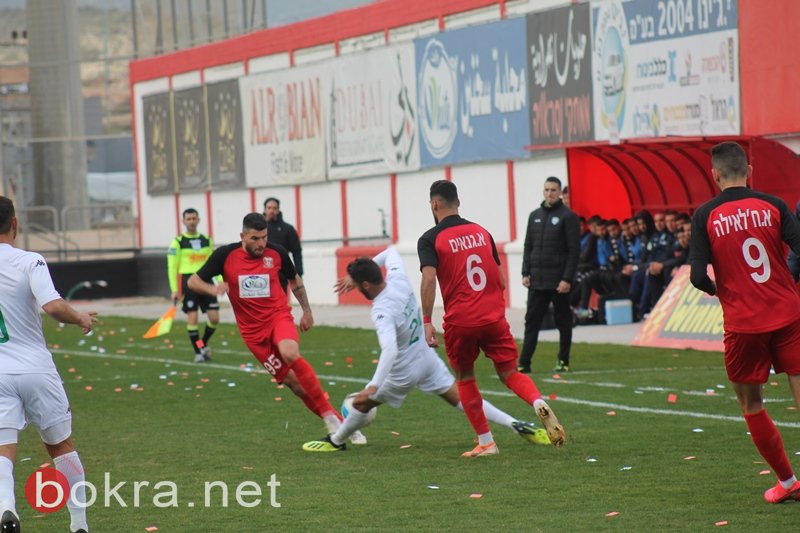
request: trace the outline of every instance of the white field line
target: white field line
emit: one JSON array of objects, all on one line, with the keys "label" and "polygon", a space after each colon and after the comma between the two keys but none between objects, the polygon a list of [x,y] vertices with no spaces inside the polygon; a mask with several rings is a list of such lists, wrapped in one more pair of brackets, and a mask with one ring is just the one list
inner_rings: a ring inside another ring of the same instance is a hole
[{"label": "white field line", "polygon": [[[236,366],[209,362],[200,364],[182,360],[148,357],[124,354],[100,354],[96,352],[59,349],[50,349],[54,353],[82,357],[154,363],[192,367],[199,370],[207,368],[238,372],[268,374],[265,370],[255,365],[243,368]],[[605,409],[657,415],[678,416],[701,419],[743,423],[743,417],[684,411],[658,409],[605,402],[593,401],[567,397],[559,395],[556,401]],[[323,374],[318,374],[320,380],[337,381],[367,384],[368,379]],[[514,393],[507,391],[480,390],[487,396],[516,397]],[[800,428],[800,422],[790,422],[774,421],[777,427]]]}]

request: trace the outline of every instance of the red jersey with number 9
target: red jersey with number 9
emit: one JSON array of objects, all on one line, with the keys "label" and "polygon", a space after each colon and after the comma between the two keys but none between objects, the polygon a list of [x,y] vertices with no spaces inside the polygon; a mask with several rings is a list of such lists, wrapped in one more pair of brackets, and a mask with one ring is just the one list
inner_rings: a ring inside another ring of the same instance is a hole
[{"label": "red jersey with number 9", "polygon": [[694,216],[690,248],[692,259],[693,280],[696,274],[703,275],[707,264],[712,264],[719,299],[723,310],[725,330],[738,333],[754,333],[774,331],[800,319],[800,298],[787,265],[784,241],[796,248],[800,245],[800,226],[784,202],[778,198],[742,187],[727,188],[715,198],[699,207]]},{"label": "red jersey with number 9", "polygon": [[457,215],[452,215],[442,220],[433,228],[427,231],[418,241],[418,253],[421,267],[431,266],[436,268],[445,311],[444,323],[463,327],[480,326],[497,322],[505,317],[505,301],[497,251],[492,237],[486,229]]}]

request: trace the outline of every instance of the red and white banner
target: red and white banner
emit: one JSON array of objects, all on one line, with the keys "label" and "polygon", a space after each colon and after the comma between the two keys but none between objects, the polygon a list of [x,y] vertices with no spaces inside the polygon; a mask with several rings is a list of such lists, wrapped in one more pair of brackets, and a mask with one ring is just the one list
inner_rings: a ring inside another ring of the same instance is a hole
[{"label": "red and white banner", "polygon": [[330,62],[258,74],[240,78],[239,83],[243,118],[246,182],[248,187],[294,184],[324,181],[326,177],[325,152],[325,128],[323,79],[327,78]]}]

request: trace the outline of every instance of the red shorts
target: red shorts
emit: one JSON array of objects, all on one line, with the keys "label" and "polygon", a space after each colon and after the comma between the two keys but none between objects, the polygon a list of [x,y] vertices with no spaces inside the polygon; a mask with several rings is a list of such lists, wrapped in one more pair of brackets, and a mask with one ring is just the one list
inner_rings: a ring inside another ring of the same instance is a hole
[{"label": "red shorts", "polygon": [[762,384],[768,381],[771,365],[777,374],[785,372],[791,375],[800,375],[800,322],[794,321],[788,325],[774,331],[759,333],[738,333],[726,331],[724,335],[725,363],[728,376],[731,382],[747,384]]},{"label": "red shorts", "polygon": [[465,327],[445,324],[443,334],[447,356],[451,366],[455,371],[472,369],[481,349],[489,359],[493,361],[497,370],[502,371],[515,368],[518,355],[516,342],[511,334],[509,325],[506,319],[502,319],[487,325],[472,327]]},{"label": "red shorts", "polygon": [[278,344],[284,340],[293,340],[297,342],[299,338],[293,318],[290,311],[272,317],[256,335],[243,335],[243,339],[249,349],[262,366],[275,378],[278,383],[282,383],[289,371],[289,367],[278,352]]}]

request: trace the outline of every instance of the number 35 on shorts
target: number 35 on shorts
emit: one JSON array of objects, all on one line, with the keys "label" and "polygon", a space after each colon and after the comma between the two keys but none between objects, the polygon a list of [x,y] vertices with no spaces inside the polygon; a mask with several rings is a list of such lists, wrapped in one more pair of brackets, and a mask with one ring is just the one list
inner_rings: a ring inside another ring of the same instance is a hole
[{"label": "number 35 on shorts", "polygon": [[267,372],[273,376],[277,376],[283,366],[283,361],[274,354],[270,354],[262,363]]}]

